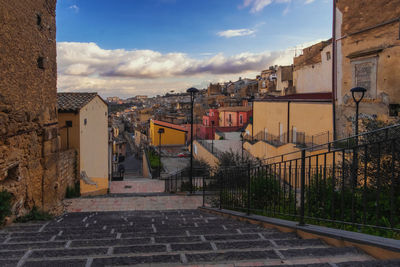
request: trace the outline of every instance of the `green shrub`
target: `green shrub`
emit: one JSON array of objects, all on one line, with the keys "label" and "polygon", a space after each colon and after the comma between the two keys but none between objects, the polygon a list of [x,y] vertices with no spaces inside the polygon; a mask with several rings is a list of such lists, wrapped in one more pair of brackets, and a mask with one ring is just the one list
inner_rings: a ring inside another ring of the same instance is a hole
[{"label": "green shrub", "polygon": [[31,221],[41,221],[50,220],[54,217],[53,216],[46,212],[45,212],[38,210],[36,206],[34,206],[30,212],[27,215],[20,217],[16,219],[16,222],[21,223],[25,223]]},{"label": "green shrub", "polygon": [[0,223],[1,225],[4,221],[5,217],[11,215],[11,201],[12,195],[8,192],[4,190],[0,192]]},{"label": "green shrub", "polygon": [[[157,169],[160,165],[160,160],[159,156],[156,152],[152,151],[149,151],[149,156],[148,154],[150,163],[152,169]],[[161,163],[161,167],[162,169],[162,165]]]},{"label": "green shrub", "polygon": [[80,182],[76,182],[74,186],[68,186],[66,190],[66,198],[73,198],[80,197]]}]

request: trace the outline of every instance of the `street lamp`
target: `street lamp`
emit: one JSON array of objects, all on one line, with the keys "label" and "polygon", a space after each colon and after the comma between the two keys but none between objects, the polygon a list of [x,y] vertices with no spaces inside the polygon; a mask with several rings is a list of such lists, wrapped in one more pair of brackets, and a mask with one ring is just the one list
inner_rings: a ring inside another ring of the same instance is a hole
[{"label": "street lamp", "polygon": [[159,179],[161,176],[161,136],[164,132],[164,128],[159,128],[158,132],[159,136],[159,160],[158,173]]},{"label": "street lamp", "polygon": [[355,146],[353,152],[353,188],[355,187],[357,183],[358,163],[358,133],[359,127],[358,128],[359,121],[358,123],[359,113],[359,104],[362,100],[364,97],[365,93],[367,90],[365,88],[361,87],[355,87],[350,90],[352,94],[352,97],[356,105],[356,109],[355,128]]},{"label": "street lamp", "polygon": [[368,91],[364,88],[360,87],[355,87],[350,90],[352,94],[352,97],[356,105],[356,110],[355,129],[355,134],[357,137],[358,133],[358,126],[359,108],[359,104],[362,100],[364,97],[366,91]]},{"label": "street lamp", "polygon": [[244,143],[244,137],[245,131],[243,128],[240,135],[241,139],[241,159],[243,163],[243,159]]},{"label": "street lamp", "polygon": [[192,87],[192,88],[187,89],[187,93],[190,93],[191,101],[191,130],[190,153],[190,194],[192,194],[192,188],[193,170],[193,110],[195,95],[199,90],[195,88]]},{"label": "street lamp", "polygon": [[213,155],[214,141],[215,136],[214,131],[214,123],[215,123],[212,119],[211,123],[212,129],[212,134],[211,132],[212,137],[211,135],[212,141],[212,153]]},{"label": "street lamp", "polygon": [[252,142],[254,142],[254,118],[253,120],[254,114],[254,97],[255,99],[254,95],[252,95],[249,100],[250,103],[252,103],[252,116],[250,117],[250,121],[252,125]]}]

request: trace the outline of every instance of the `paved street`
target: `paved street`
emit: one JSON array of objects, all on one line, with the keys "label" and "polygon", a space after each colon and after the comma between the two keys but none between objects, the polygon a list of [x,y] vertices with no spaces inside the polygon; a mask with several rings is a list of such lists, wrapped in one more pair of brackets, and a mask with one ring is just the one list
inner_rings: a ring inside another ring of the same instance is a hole
[{"label": "paved street", "polygon": [[179,195],[157,194],[148,194],[135,196],[131,194],[124,195],[122,194],[119,198],[117,193],[114,197],[77,198],[73,199],[68,199],[64,201],[66,204],[68,212],[85,212],[108,211],[124,211],[147,210],[164,210],[179,209],[183,210],[188,209],[195,209],[202,205],[202,196],[187,196]]},{"label": "paved street", "polygon": [[125,160],[123,164],[125,168],[125,175],[124,180],[133,177],[141,177],[142,173],[142,160],[136,157],[135,153],[132,150],[128,143],[127,148],[127,155]]},{"label": "paved street", "polygon": [[195,210],[151,211],[72,213],[66,214],[49,222],[15,224],[0,231],[0,266],[106,266],[138,265],[143,266],[206,266],[214,265],[223,266],[294,266],[328,266],[399,266],[395,263],[377,263],[372,262],[368,265],[363,265],[357,261],[371,261],[371,258],[355,248],[333,248],[316,239],[302,240],[292,233],[283,233],[273,229],[268,229]]}]

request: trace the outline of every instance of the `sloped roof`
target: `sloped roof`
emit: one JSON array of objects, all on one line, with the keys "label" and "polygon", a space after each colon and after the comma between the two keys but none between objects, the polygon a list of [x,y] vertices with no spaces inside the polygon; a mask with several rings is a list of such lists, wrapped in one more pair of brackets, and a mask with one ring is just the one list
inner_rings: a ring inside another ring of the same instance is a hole
[{"label": "sloped roof", "polygon": [[99,95],[96,93],[57,93],[57,96],[58,110],[66,112],[67,111],[71,112],[72,111],[78,111],[97,96]]},{"label": "sloped roof", "polygon": [[187,132],[187,129],[185,127],[178,125],[170,123],[157,120],[153,120],[153,123],[159,126],[161,126],[177,130]]}]

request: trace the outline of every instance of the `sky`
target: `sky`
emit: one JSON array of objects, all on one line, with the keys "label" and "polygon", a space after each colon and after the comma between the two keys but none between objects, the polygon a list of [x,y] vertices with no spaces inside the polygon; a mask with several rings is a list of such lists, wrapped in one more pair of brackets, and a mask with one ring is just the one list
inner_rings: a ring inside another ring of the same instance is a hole
[{"label": "sky", "polygon": [[181,92],[190,87],[205,88],[211,82],[236,81],[239,77],[253,78],[263,70],[272,65],[287,65],[293,63],[293,56],[298,55],[303,48],[320,41],[330,39],[332,30],[332,0],[111,0],[57,0],[57,38],[58,92],[98,92],[102,97],[115,96],[126,98],[138,95],[161,95],[170,91]]}]

